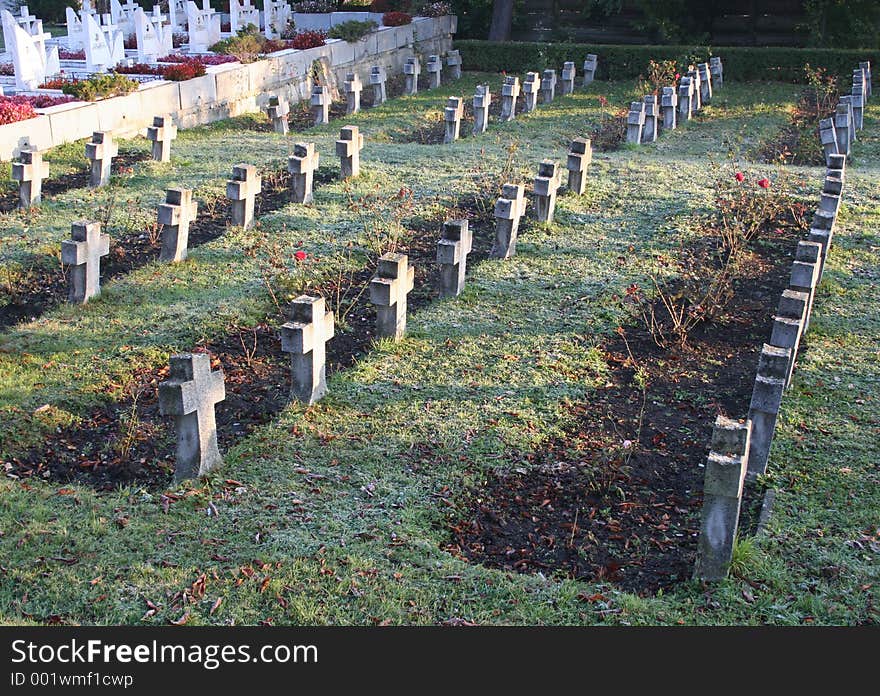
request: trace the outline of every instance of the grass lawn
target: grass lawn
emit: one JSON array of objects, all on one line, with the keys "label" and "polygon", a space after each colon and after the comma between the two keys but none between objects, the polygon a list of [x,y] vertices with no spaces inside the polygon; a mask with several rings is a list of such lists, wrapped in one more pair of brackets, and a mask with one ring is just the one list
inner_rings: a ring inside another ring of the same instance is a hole
[{"label": "grass lawn", "polygon": [[[878,619],[880,380],[880,100],[870,103],[847,175],[844,203],[793,386],[785,398],[766,480],[778,492],[768,529],[741,544],[733,577],[709,589],[683,576],[660,592],[629,594],[607,578],[576,580],[559,571],[519,573],[472,563],[448,551],[451,521],[465,515],[481,487],[494,476],[533,467],[532,454],[572,430],[576,406],[588,411],[609,372],[601,345],[629,318],[615,296],[644,279],[651,251],[673,252],[698,217],[711,209],[715,179],[735,167],[815,206],[824,172],[821,168],[769,166],[753,160],[754,150],[787,123],[800,89],[795,85],[730,81],[703,115],[649,146],[594,153],[585,196],[561,195],[554,224],[526,223],[514,259],[473,264],[462,296],[440,302],[424,267],[406,340],[379,343],[331,372],[328,395],[313,407],[291,404],[248,433],[224,444],[225,465],[205,479],[173,486],[166,457],[173,454],[168,428],[155,432],[162,460],[140,462],[155,473],[112,489],[41,475],[0,480],[0,623],[147,624],[412,624],[627,624],[876,623]],[[498,91],[499,75],[466,73],[461,81],[287,137],[270,132],[264,115],[246,116],[180,132],[169,164],[137,160],[106,189],[70,188],[33,211],[0,214],[0,302],[11,302],[16,284],[58,268],[60,244],[77,218],[101,219],[112,238],[145,235],[168,186],[193,187],[203,215],[218,206],[234,163],[249,162],[268,172],[282,167],[297,140],[315,141],[323,166],[313,206],[281,205],[265,212],[254,230],[231,229],[192,250],[183,264],[145,263],[105,284],[100,298],[84,307],[57,305],[38,318],[0,331],[0,457],[12,475],[23,453],[39,451],[46,436],[93,425],[95,411],[131,398],[133,384],[156,386],[171,354],[216,343],[231,330],[279,320],[264,277],[281,262],[292,282],[276,300],[281,306],[303,287],[370,266],[372,251],[402,224],[433,245],[440,222],[473,193],[513,180],[529,183],[543,157],[563,160],[571,138],[589,135],[603,117],[640,96],[634,83],[596,83],[535,112],[450,146],[417,144],[415,135],[436,127],[447,95],[469,95],[484,81]],[[345,123],[357,124],[366,137],[360,178],[346,184],[328,174],[338,169],[333,143]],[[125,436],[140,431],[136,406],[113,438],[99,428],[89,446],[95,453],[145,446]],[[53,177],[84,169],[81,142],[48,153]],[[358,331],[354,312],[337,327],[338,340]],[[147,152],[147,140],[122,142],[126,152]],[[305,265],[291,261],[300,248],[310,255]],[[261,349],[280,353],[280,345],[267,339]],[[48,465],[63,452],[45,452]],[[754,363],[739,367],[753,378]]]}]

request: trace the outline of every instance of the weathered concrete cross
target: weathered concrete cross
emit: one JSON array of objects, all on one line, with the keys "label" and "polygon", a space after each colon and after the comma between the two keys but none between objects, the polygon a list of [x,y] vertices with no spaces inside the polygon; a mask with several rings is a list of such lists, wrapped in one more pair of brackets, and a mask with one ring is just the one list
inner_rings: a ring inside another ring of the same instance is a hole
[{"label": "weathered concrete cross", "polygon": [[459,295],[464,289],[466,269],[466,259],[472,248],[472,233],[469,228],[467,219],[451,220],[443,223],[442,236],[438,242],[437,253],[437,262],[440,266],[440,297],[451,297]]},{"label": "weathered concrete cross", "polygon": [[557,82],[556,69],[547,69],[544,70],[540,85],[542,97],[542,104],[550,104],[555,98],[555,90]]},{"label": "weathered concrete cross", "polygon": [[174,416],[177,439],[177,451],[175,471],[175,481],[202,476],[223,463],[219,452],[215,412],[215,405],[225,399],[224,373],[220,370],[212,371],[210,356],[204,353],[171,355],[169,379],[158,386],[160,412],[164,415]]},{"label": "weathered concrete cross", "polygon": [[785,387],[788,365],[791,358],[790,349],[764,344],[759,359],[756,378],[747,419],[752,422],[751,443],[748,460],[748,475],[751,479],[766,472],[770,448],[774,436],[776,423]]},{"label": "weathered concrete cross", "polygon": [[591,140],[587,138],[575,138],[572,142],[567,156],[568,182],[568,190],[577,195],[584,195],[586,184],[586,172],[591,162],[592,156]]},{"label": "weathered concrete cross", "polygon": [[516,102],[520,94],[520,84],[518,76],[506,76],[502,90],[502,107],[500,119],[503,122],[508,122],[515,119]]},{"label": "weathered concrete cross", "polygon": [[360,134],[358,127],[349,125],[342,128],[340,132],[340,139],[336,141],[336,153],[340,157],[341,171],[341,179],[347,179],[357,177],[359,174],[360,151],[364,148],[364,135]]},{"label": "weathered concrete cross", "polygon": [[334,337],[334,314],[326,310],[324,298],[303,295],[296,298],[291,304],[291,320],[281,327],[282,351],[291,354],[291,397],[307,404],[316,403],[326,392],[326,342]]},{"label": "weathered concrete cross", "polygon": [[177,127],[173,122],[171,117],[157,116],[153,120],[153,125],[147,128],[147,139],[152,141],[152,159],[156,161],[165,162],[169,162],[171,158],[171,143],[177,136]]},{"label": "weathered concrete cross", "polygon": [[430,55],[427,60],[426,69],[429,74],[429,88],[432,89],[440,87],[441,83],[442,62],[439,55]]},{"label": "weathered concrete cross", "polygon": [[41,203],[42,180],[49,176],[49,163],[43,161],[41,152],[30,148],[23,148],[20,153],[19,162],[12,163],[12,179],[19,182],[19,207],[25,209]]},{"label": "weathered concrete cross", "polygon": [[496,220],[496,238],[490,254],[492,258],[503,259],[515,256],[519,222],[526,210],[526,200],[523,185],[506,183],[502,188],[502,194],[496,202],[494,213]]},{"label": "weathered concrete cross", "polygon": [[583,83],[584,87],[588,86],[595,78],[595,74],[596,72],[598,59],[596,54],[588,54],[584,62],[583,67],[584,72]]},{"label": "weathered concrete cross", "polygon": [[691,119],[695,111],[694,106],[694,85],[690,77],[685,76],[681,78],[679,85],[678,98],[680,121],[687,121]]},{"label": "weathered concrete cross", "polygon": [[444,136],[444,144],[450,144],[454,142],[459,138],[460,132],[460,125],[464,110],[463,99],[459,97],[449,97],[444,112],[445,129]]},{"label": "weathered concrete cross", "polygon": [[473,99],[473,104],[475,119],[473,130],[474,135],[482,134],[487,130],[489,118],[489,109],[491,102],[491,93],[488,85],[477,85]]},{"label": "weathered concrete cross", "polygon": [[552,223],[554,215],[557,192],[561,184],[561,169],[558,162],[550,160],[543,160],[539,165],[538,175],[534,181],[535,210],[537,219],[542,222]]},{"label": "weathered concrete cross", "polygon": [[385,103],[387,99],[386,88],[387,76],[385,68],[381,66],[372,66],[370,76],[370,82],[373,87],[373,106]]},{"label": "weathered concrete cross", "polygon": [[315,143],[301,143],[294,143],[294,155],[288,158],[288,170],[291,175],[291,183],[292,201],[298,203],[311,203],[313,199],[313,193],[314,173],[319,165],[319,153],[315,148]]},{"label": "weathered concrete cross", "polygon": [[314,85],[311,96],[310,103],[314,118],[314,125],[320,125],[329,123],[329,111],[331,99],[329,88],[325,85]]},{"label": "weathered concrete cross", "polygon": [[447,62],[447,66],[450,70],[450,79],[457,80],[461,78],[461,58],[459,50],[449,50],[446,55]]},{"label": "weathered concrete cross", "polygon": [[68,298],[70,303],[85,304],[90,298],[97,297],[100,293],[100,258],[109,254],[110,236],[101,233],[101,224],[97,222],[78,221],[71,225],[71,240],[62,241],[61,258],[62,262],[71,266],[71,278]]},{"label": "weathered concrete cross", "polygon": [[561,74],[561,93],[564,95],[572,94],[574,90],[574,85],[576,77],[576,68],[574,62],[565,62]]},{"label": "weathered concrete cross", "polygon": [[166,202],[159,205],[157,214],[158,222],[162,227],[160,260],[170,262],[179,262],[186,259],[188,251],[188,236],[190,223],[197,217],[198,203],[192,199],[192,189],[173,188],[166,191]]},{"label": "weathered concrete cross", "polygon": [[541,79],[539,73],[535,72],[528,72],[523,80],[522,91],[524,100],[523,109],[523,113],[528,113],[536,109],[537,105],[537,99],[541,84]]},{"label": "weathered concrete cross", "polygon": [[390,338],[398,342],[406,332],[407,308],[407,296],[414,286],[414,268],[409,266],[407,254],[385,253],[379,260],[376,276],[370,282],[371,301],[377,306],[377,323],[376,336],[383,338]]},{"label": "weathered concrete cross", "polygon": [[346,114],[348,115],[357,113],[360,109],[360,99],[363,86],[358,73],[347,73],[344,83],[344,91],[346,95]]},{"label": "weathered concrete cross", "polygon": [[659,130],[658,125],[659,121],[658,116],[658,106],[656,102],[656,97],[653,93],[645,96],[643,101],[644,105],[645,120],[642,135],[642,143],[649,143],[656,142]]},{"label": "weathered concrete cross", "polygon": [[287,134],[289,130],[288,118],[290,109],[288,101],[277,96],[271,96],[267,103],[266,109],[267,115],[272,123],[274,132],[280,134]]},{"label": "weathered concrete cross", "polygon": [[661,101],[662,125],[664,129],[671,130],[677,128],[677,114],[678,98],[674,87],[667,86],[662,88]]},{"label": "weathered concrete cross", "polygon": [[416,95],[418,91],[418,78],[421,69],[419,59],[416,55],[407,59],[404,65],[405,85],[405,95]]},{"label": "weathered concrete cross", "polygon": [[641,144],[646,115],[644,102],[632,102],[627,117],[627,127],[626,142],[633,144]]},{"label": "weathered concrete cross", "polygon": [[254,165],[238,164],[233,167],[232,180],[227,181],[227,196],[231,201],[231,221],[233,225],[250,228],[254,222],[255,203],[256,195],[261,192],[261,178]]},{"label": "weathered concrete cross", "polygon": [[112,158],[118,154],[118,146],[114,141],[111,133],[107,131],[93,133],[91,141],[85,145],[85,156],[91,161],[90,182],[90,187],[100,187],[106,185],[110,182]]}]

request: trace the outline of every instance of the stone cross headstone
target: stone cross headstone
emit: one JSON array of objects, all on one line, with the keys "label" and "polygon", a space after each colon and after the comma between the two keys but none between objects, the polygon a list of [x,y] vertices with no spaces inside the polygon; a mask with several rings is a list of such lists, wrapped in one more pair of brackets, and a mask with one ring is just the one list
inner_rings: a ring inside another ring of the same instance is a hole
[{"label": "stone cross headstone", "polygon": [[726,578],[732,558],[734,544],[737,533],[743,487],[749,455],[751,426],[749,421],[743,424],[719,415],[716,420],[705,471],[702,516],[695,571],[695,579],[706,581],[716,581]]},{"label": "stone cross headstone", "polygon": [[250,228],[254,221],[256,195],[261,192],[261,176],[254,165],[238,164],[233,167],[232,180],[227,180],[226,195],[230,199],[231,221],[233,225],[245,228]]},{"label": "stone cross headstone", "polygon": [[526,199],[523,185],[506,183],[502,188],[502,194],[496,202],[494,213],[496,220],[496,237],[490,254],[491,258],[502,259],[508,258],[515,255],[519,223],[526,210]]},{"label": "stone cross headstone", "polygon": [[312,89],[310,103],[315,125],[321,125],[329,123],[329,111],[331,100],[330,92],[328,86],[315,84]]},{"label": "stone cross headstone", "polygon": [[568,95],[574,93],[574,85],[576,77],[576,68],[574,62],[565,62],[561,74],[561,93],[564,95]]},{"label": "stone cross headstone", "polygon": [[819,125],[819,133],[820,139],[825,155],[826,165],[830,163],[830,156],[839,153],[836,131],[833,118],[821,119]]},{"label": "stone cross headstone", "polygon": [[802,292],[808,295],[807,311],[804,319],[802,332],[806,332],[809,328],[812,309],[818,284],[822,254],[822,246],[819,242],[799,241],[797,246],[795,260],[792,265],[792,269],[788,288],[797,292]]},{"label": "stone cross headstone", "polygon": [[340,157],[341,169],[341,177],[343,180],[359,176],[360,151],[364,148],[364,135],[360,134],[358,127],[349,125],[342,128],[340,132],[340,139],[336,141],[336,153]]},{"label": "stone cross headstone", "polygon": [[596,72],[598,59],[596,54],[588,54],[584,62],[583,67],[584,72],[583,79],[583,86],[586,87],[594,81]]},{"label": "stone cross headstone", "polygon": [[693,98],[694,92],[694,85],[690,78],[685,76],[681,78],[679,85],[678,99],[679,109],[679,116],[681,121],[686,121],[691,119],[695,111]]},{"label": "stone cross headstone", "polygon": [[662,88],[660,107],[662,118],[662,127],[667,130],[674,130],[677,126],[678,98],[674,87],[667,86]]},{"label": "stone cross headstone", "polygon": [[791,358],[790,349],[764,344],[759,359],[756,378],[747,419],[752,422],[751,441],[747,471],[749,477],[753,478],[766,472],[770,449],[774,435],[777,418],[785,388],[788,365]]},{"label": "stone cross headstone", "polygon": [[857,94],[854,89],[850,99],[853,110],[853,122],[855,130],[863,130],[864,98],[862,94]]},{"label": "stone cross headstone", "polygon": [[710,72],[713,83],[713,87],[720,90],[723,86],[723,67],[722,60],[719,56],[714,56],[709,59]]},{"label": "stone cross headstone", "polygon": [[523,100],[524,98],[523,113],[529,113],[535,110],[537,105],[537,99],[541,84],[541,78],[538,72],[528,72],[525,77],[522,86]]},{"label": "stone cross headstone", "polygon": [[632,102],[630,108],[627,118],[627,126],[626,143],[641,144],[646,115],[644,102]]},{"label": "stone cross headstone", "polygon": [[461,219],[444,222],[441,238],[438,242],[437,253],[437,262],[440,267],[440,296],[445,298],[459,295],[464,289],[466,269],[466,259],[472,248],[472,236],[467,219]]},{"label": "stone cross headstone", "polygon": [[568,190],[577,195],[583,195],[586,187],[586,173],[592,158],[591,140],[587,138],[575,138],[572,142],[567,157],[568,181]]},{"label": "stone cross headstone", "polygon": [[711,103],[713,92],[710,69],[708,63],[700,63],[697,67],[700,79],[701,99],[701,103],[704,105]]},{"label": "stone cross headstone", "polygon": [[280,134],[287,134],[289,131],[289,125],[288,118],[290,109],[288,101],[277,96],[270,96],[266,108],[267,115],[273,126],[274,132]]},{"label": "stone cross headstone", "polygon": [[264,33],[267,39],[278,39],[287,28],[290,21],[294,18],[292,9],[286,0],[264,0]]},{"label": "stone cross headstone", "polygon": [[384,67],[380,66],[372,66],[370,76],[370,82],[373,88],[373,106],[385,103],[387,99],[386,87],[387,75]]},{"label": "stone cross headstone", "polygon": [[461,78],[461,58],[459,50],[449,50],[446,55],[447,66],[450,71],[450,79],[457,80]]},{"label": "stone cross headstone", "polygon": [[[845,181],[846,154],[842,153],[837,153],[839,154],[829,156],[828,159],[830,160],[827,164],[826,173],[826,177],[830,176],[838,178]],[[841,142],[839,138],[837,142]]]},{"label": "stone cross headstone", "polygon": [[862,103],[863,107],[867,103],[868,93],[867,95],[866,75],[864,69],[860,67],[853,71],[853,83],[852,92],[853,96],[860,95],[863,99]]},{"label": "stone cross headstone", "polygon": [[555,99],[555,90],[557,82],[557,77],[556,70],[552,69],[548,69],[543,72],[540,84],[541,95],[543,104],[549,104]]},{"label": "stone cross headstone", "polygon": [[354,114],[360,111],[360,98],[363,87],[359,75],[356,72],[352,73],[347,73],[343,86],[343,90],[346,96],[346,115]]},{"label": "stone cross headstone", "polygon": [[487,130],[489,118],[489,110],[491,102],[491,93],[488,85],[477,85],[473,99],[474,117],[475,119],[473,129],[473,134],[478,135],[483,133]]},{"label": "stone cross headstone", "polygon": [[420,64],[418,56],[414,56],[407,59],[404,65],[405,85],[405,89],[404,93],[411,96],[416,95],[418,91],[418,79],[420,72]]},{"label": "stone cross headstone", "polygon": [[313,203],[313,191],[314,173],[319,165],[319,153],[315,148],[315,143],[294,143],[294,155],[288,159],[288,170],[291,175],[291,187],[292,201],[296,203]]},{"label": "stone cross headstone", "polygon": [[426,65],[426,69],[429,75],[429,89],[432,89],[440,87],[441,83],[442,61],[439,55],[429,55]]},{"label": "stone cross headstone", "polygon": [[192,197],[192,189],[173,188],[166,191],[166,202],[158,206],[157,217],[158,223],[161,227],[161,243],[160,260],[168,262],[180,262],[187,259],[189,226],[196,218],[198,210],[198,203]]},{"label": "stone cross headstone", "polygon": [[107,131],[93,132],[91,140],[85,147],[85,156],[91,162],[90,169],[90,187],[98,187],[105,186],[110,182],[112,160],[118,153],[118,146],[114,140],[111,133]]},{"label": "stone cross headstone", "polygon": [[865,82],[866,94],[869,99],[872,97],[872,83],[871,66],[870,61],[859,62],[860,69],[861,67],[865,74]]},{"label": "stone cross headstone", "polygon": [[502,104],[500,120],[504,123],[515,120],[516,103],[520,93],[520,85],[518,76],[506,76],[502,89]]},{"label": "stone cross headstone", "polygon": [[538,221],[548,223],[553,222],[557,192],[561,182],[561,169],[558,162],[550,160],[543,160],[539,165],[538,175],[534,181],[535,210]]},{"label": "stone cross headstone", "polygon": [[693,86],[692,108],[695,113],[702,110],[702,85],[699,71],[692,65],[688,71],[687,76],[691,78],[691,82]]},{"label": "stone cross headstone", "polygon": [[177,136],[177,127],[170,116],[156,116],[153,120],[153,125],[147,128],[147,139],[152,141],[152,159],[156,161],[165,162],[169,162],[171,158],[171,143]]},{"label": "stone cross headstone", "polygon": [[463,114],[463,99],[459,97],[449,97],[444,112],[445,131],[444,134],[444,144],[449,144],[453,143],[459,138],[460,132],[460,125]]},{"label": "stone cross headstone", "polygon": [[835,128],[838,139],[838,149],[840,154],[850,155],[851,148],[850,148],[852,140],[850,125],[852,120],[851,113],[851,105],[842,102],[837,105],[835,113]]},{"label": "stone cross headstone", "polygon": [[658,106],[656,102],[656,96],[652,94],[644,96],[644,123],[641,141],[643,143],[650,143],[657,141],[658,131]]},{"label": "stone cross headstone", "polygon": [[222,370],[212,371],[210,355],[203,353],[187,353],[171,356],[169,379],[159,385],[158,392],[161,415],[174,416],[177,439],[175,477],[176,481],[203,476],[223,463],[219,452],[215,410],[215,405],[225,399],[225,380]]},{"label": "stone cross headstone", "polygon": [[19,185],[19,208],[26,209],[41,203],[42,180],[49,176],[49,163],[44,161],[41,152],[29,147],[21,148],[18,162],[12,163],[12,180],[17,181]]},{"label": "stone cross headstone", "polygon": [[292,301],[290,320],[281,327],[281,341],[282,351],[291,354],[291,397],[306,404],[313,404],[326,394],[326,344],[334,335],[334,313],[326,310],[325,298],[302,295]]},{"label": "stone cross headstone", "polygon": [[250,24],[259,28],[261,25],[260,10],[252,5],[251,0],[243,0],[243,3],[236,0],[230,0],[229,6],[230,12],[230,29],[233,35]]},{"label": "stone cross headstone", "polygon": [[812,220],[811,225],[813,228],[833,231],[836,220],[836,214],[820,207],[817,207]]},{"label": "stone cross headstone", "polygon": [[804,292],[787,289],[782,293],[774,319],[769,343],[779,348],[789,349],[790,355],[785,377],[786,389],[791,383],[794,366],[809,307],[809,295]]},{"label": "stone cross headstone", "polygon": [[407,296],[414,286],[414,268],[408,265],[408,255],[389,252],[380,257],[376,274],[370,284],[371,302],[377,306],[377,322],[376,335],[381,338],[388,338],[398,341],[404,336],[406,330],[407,308]]},{"label": "stone cross headstone", "polygon": [[836,218],[841,204],[841,198],[840,194],[836,193],[827,192],[823,190],[820,195],[819,209],[829,213]]},{"label": "stone cross headstone", "polygon": [[68,302],[75,304],[84,304],[100,294],[100,258],[109,254],[110,236],[101,233],[101,224],[97,222],[78,221],[71,225],[71,240],[63,241],[61,251],[62,262],[71,266]]}]

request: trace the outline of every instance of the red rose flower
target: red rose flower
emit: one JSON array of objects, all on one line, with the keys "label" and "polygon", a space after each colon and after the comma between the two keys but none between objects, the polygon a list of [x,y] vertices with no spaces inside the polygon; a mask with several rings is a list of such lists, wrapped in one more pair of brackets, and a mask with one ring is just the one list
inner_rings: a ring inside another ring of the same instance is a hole
[{"label": "red rose flower", "polygon": [[294,256],[297,261],[303,261],[307,258],[308,254],[304,251],[300,250],[296,252],[295,252]]},{"label": "red rose flower", "polygon": [[741,172],[737,172],[735,175],[736,181],[740,182],[744,181],[745,175]]},{"label": "red rose flower", "polygon": [[765,178],[763,178],[757,182],[760,187],[766,189],[770,187],[770,183],[769,179]]}]

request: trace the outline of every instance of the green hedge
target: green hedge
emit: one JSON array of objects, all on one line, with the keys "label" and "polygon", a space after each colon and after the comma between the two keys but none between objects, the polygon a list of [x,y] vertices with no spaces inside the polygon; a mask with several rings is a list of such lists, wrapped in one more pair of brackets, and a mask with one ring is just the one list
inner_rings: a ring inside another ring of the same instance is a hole
[{"label": "green hedge", "polygon": [[710,55],[722,56],[726,79],[745,81],[771,80],[800,83],[804,78],[803,67],[808,63],[814,68],[821,67],[848,81],[860,61],[870,60],[875,72],[880,69],[880,52],[873,50],[804,49],[775,47],[763,48],[646,45],[598,45],[567,43],[494,42],[475,40],[455,41],[455,47],[461,52],[463,69],[496,72],[506,71],[516,73],[554,68],[560,69],[565,61],[574,61],[579,70],[587,53],[596,53],[599,57],[597,79],[608,80],[632,79],[642,74],[650,60],[675,60],[682,65],[706,61]]}]

